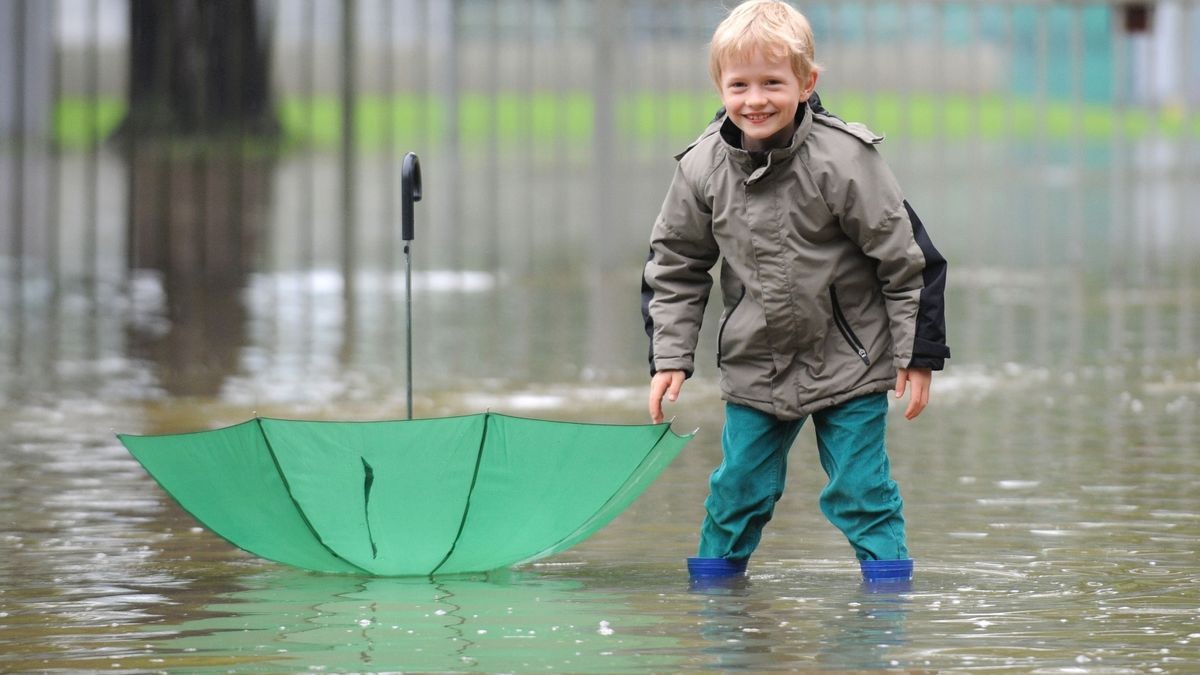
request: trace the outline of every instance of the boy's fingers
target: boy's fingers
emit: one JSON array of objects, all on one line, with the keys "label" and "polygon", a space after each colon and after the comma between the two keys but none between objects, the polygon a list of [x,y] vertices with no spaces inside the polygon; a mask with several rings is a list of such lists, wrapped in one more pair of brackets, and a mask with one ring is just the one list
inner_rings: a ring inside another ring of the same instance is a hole
[{"label": "boy's fingers", "polygon": [[668,399],[673,402],[677,400],[684,380],[682,374],[673,374],[668,391]]},{"label": "boy's fingers", "polygon": [[923,407],[918,396],[912,396],[905,413],[906,419],[911,420],[916,418],[921,412]]},{"label": "boy's fingers", "polygon": [[656,424],[660,422],[663,415],[661,407],[662,389],[659,378],[654,378],[651,383],[648,401],[648,409],[652,422]]},{"label": "boy's fingers", "polygon": [[649,396],[648,407],[651,419],[654,424],[660,423],[664,418],[662,406],[664,396],[673,403],[678,397],[686,375],[681,371],[668,372],[664,371],[652,377]]},{"label": "boy's fingers", "polygon": [[658,405],[655,401],[651,400],[649,406],[649,412],[652,423],[657,424],[661,422],[663,416],[660,405]]},{"label": "boy's fingers", "polygon": [[927,384],[921,381],[914,381],[910,395],[910,401],[905,414],[906,419],[914,419],[921,413],[928,403],[929,397],[929,390]]},{"label": "boy's fingers", "polygon": [[898,398],[902,397],[905,391],[907,380],[907,375],[905,369],[898,369],[895,387],[895,396]]},{"label": "boy's fingers", "polygon": [[656,424],[660,423],[664,418],[662,407],[664,395],[671,401],[676,400],[683,378],[682,373],[673,373],[662,372],[652,378],[649,397],[649,410],[652,422]]},{"label": "boy's fingers", "polygon": [[923,406],[920,401],[920,398],[915,393],[910,396],[910,400],[905,413],[906,419],[911,420],[916,418],[921,413]]}]

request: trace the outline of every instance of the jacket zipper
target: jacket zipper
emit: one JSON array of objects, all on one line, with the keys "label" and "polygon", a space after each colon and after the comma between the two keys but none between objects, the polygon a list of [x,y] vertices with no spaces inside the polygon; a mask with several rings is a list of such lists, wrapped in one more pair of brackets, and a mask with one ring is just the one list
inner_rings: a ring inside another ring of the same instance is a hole
[{"label": "jacket zipper", "polygon": [[717,365],[719,368],[722,360],[722,351],[723,337],[726,327],[733,315],[740,305],[746,294],[746,288],[743,286],[742,292],[732,308],[730,309],[720,327],[717,338]]},{"label": "jacket zipper", "polygon": [[865,365],[870,366],[870,360],[868,354],[863,345],[854,333],[849,323],[842,312],[835,288],[831,285],[829,289],[834,322],[843,336]]}]

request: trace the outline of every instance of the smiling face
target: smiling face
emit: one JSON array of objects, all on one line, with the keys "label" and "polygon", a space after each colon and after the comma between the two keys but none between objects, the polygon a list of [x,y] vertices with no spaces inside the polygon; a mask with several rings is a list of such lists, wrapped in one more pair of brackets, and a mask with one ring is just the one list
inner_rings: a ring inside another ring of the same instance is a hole
[{"label": "smiling face", "polygon": [[752,151],[784,146],[789,142],[795,129],[794,122],[798,106],[810,97],[816,85],[817,73],[812,71],[804,83],[796,74],[787,59],[770,60],[758,49],[742,58],[723,65],[720,78],[720,95],[729,117],[742,132],[744,149]]}]

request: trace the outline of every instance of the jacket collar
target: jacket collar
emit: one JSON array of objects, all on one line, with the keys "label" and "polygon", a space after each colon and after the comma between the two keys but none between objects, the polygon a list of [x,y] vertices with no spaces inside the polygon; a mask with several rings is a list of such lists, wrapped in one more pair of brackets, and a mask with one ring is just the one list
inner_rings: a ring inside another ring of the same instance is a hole
[{"label": "jacket collar", "polygon": [[757,166],[753,155],[741,147],[741,132],[725,113],[709,127],[716,126],[721,135],[721,140],[731,161],[741,167],[749,176],[745,182],[748,185],[758,181],[775,166],[786,162],[795,154],[810,132],[813,121],[813,114],[806,101],[799,106],[796,115],[796,128],[790,143],[784,147],[773,149],[766,153],[766,161]]}]

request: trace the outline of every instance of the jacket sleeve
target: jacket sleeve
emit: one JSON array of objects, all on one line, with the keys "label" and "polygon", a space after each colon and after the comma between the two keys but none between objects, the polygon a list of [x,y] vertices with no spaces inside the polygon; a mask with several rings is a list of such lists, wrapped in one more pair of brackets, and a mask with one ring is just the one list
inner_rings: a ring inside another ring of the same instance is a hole
[{"label": "jacket sleeve", "polygon": [[898,368],[928,368],[940,371],[951,354],[946,342],[944,311],[944,293],[948,263],[933,244],[916,213],[905,199],[892,173],[874,147],[863,147],[857,159],[846,164],[849,170],[843,180],[836,181],[839,187],[831,192],[830,206],[840,219],[843,230],[874,261],[884,298],[894,345],[894,365]]},{"label": "jacket sleeve", "polygon": [[687,180],[681,167],[677,166],[673,179],[652,231],[649,256],[644,269],[642,283],[642,308],[645,328],[650,341],[650,370],[652,375],[661,370],[682,370],[690,377],[694,370],[694,354],[705,309],[713,281],[709,271],[719,258],[719,250],[712,232],[712,217],[709,205]]}]

